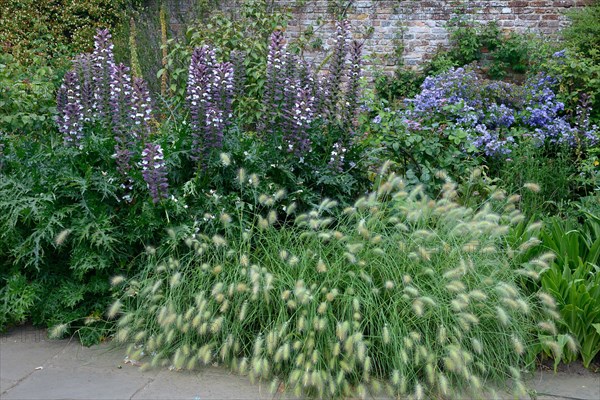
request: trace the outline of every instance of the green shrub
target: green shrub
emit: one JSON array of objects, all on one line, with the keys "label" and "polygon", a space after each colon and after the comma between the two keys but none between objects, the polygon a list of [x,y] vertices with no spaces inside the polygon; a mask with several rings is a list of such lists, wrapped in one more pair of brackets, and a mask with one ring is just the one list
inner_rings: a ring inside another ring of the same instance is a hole
[{"label": "green shrub", "polygon": [[29,316],[32,308],[39,299],[38,296],[41,289],[39,283],[30,283],[20,272],[14,272],[6,276],[0,278],[4,281],[0,290],[0,331],[10,325],[23,323]]},{"label": "green shrub", "polygon": [[600,3],[596,2],[598,4],[583,7],[569,13],[570,23],[562,32],[563,37],[565,38],[570,48],[588,58],[596,58],[600,57]]},{"label": "green shrub", "polygon": [[65,55],[73,55],[80,51],[91,50],[92,40],[97,28],[105,28],[114,26],[121,20],[127,0],[77,0],[73,1],[59,0],[0,0],[0,8],[3,12],[0,16],[0,45],[3,52],[11,54],[21,61],[28,61],[35,55],[46,57],[48,61],[58,56]]},{"label": "green shrub", "polygon": [[[501,187],[505,188],[510,193],[518,193],[522,195],[520,199],[520,208],[529,216],[558,214],[568,210],[569,204],[581,195],[574,179],[577,172],[577,167],[572,158],[572,150],[565,146],[538,147],[532,143],[525,142],[520,146],[516,147],[507,160],[490,163],[490,174],[499,178]],[[530,182],[535,182],[539,187],[539,191],[523,191],[521,187]]]},{"label": "green shrub", "polygon": [[376,76],[374,84],[377,95],[391,105],[405,98],[414,96],[419,92],[419,88],[424,79],[424,75],[414,70],[399,66],[392,77],[383,73]]},{"label": "green shrub", "polygon": [[5,133],[34,133],[46,129],[54,123],[53,118],[56,114],[55,99],[55,91],[62,76],[63,71],[48,64],[44,58],[35,56],[26,64],[19,61],[9,54],[2,54],[0,58],[0,125]]},{"label": "green shrub", "polygon": [[533,39],[519,34],[512,33],[507,38],[503,39],[495,49],[491,52],[492,62],[489,71],[490,76],[494,78],[503,78],[509,72],[524,74],[528,69],[532,53]]},{"label": "green shrub", "polygon": [[[499,192],[478,210],[461,207],[455,201],[455,186],[449,182],[437,201],[427,197],[420,188],[407,193],[404,181],[393,175],[381,179],[377,189],[342,211],[335,201],[325,200],[311,211],[294,218],[291,204],[276,186],[262,196],[250,183],[245,173],[239,173],[239,192],[253,192],[257,202],[251,207],[239,207],[234,213],[217,215],[215,229],[200,231],[182,240],[179,232],[172,231],[170,245],[147,252],[146,269],[127,280],[117,276],[113,280],[120,295],[107,314],[112,317],[121,314],[116,340],[129,342],[128,356],[142,360],[146,367],[171,365],[176,369],[192,369],[202,364],[223,363],[253,379],[270,380],[274,391],[282,384],[291,391],[320,398],[367,394],[385,389],[390,396],[411,394],[417,398],[488,393],[489,383],[513,379],[516,395],[525,395],[520,375],[521,368],[531,366],[533,354],[528,353],[546,329],[544,344],[552,347],[553,311],[550,296],[530,297],[521,292],[519,281],[536,277],[544,259],[515,261],[526,249],[536,244],[535,239],[512,248],[506,240],[511,225],[522,219],[512,203],[503,201]],[[507,211],[494,213],[496,207]]]}]

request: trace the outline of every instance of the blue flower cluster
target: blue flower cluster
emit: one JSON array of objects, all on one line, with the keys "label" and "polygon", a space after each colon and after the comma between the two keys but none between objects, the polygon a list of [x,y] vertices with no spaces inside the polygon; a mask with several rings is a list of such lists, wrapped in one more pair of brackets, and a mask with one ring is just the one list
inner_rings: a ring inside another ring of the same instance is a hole
[{"label": "blue flower cluster", "polygon": [[598,127],[583,123],[573,126],[562,113],[565,105],[559,101],[552,88],[556,82],[548,76],[540,75],[529,80],[522,86],[501,82],[490,82],[479,78],[474,71],[458,68],[436,76],[427,77],[422,85],[420,93],[412,99],[406,100],[409,106],[404,113],[404,119],[412,124],[410,129],[433,122],[442,122],[451,127],[459,128],[467,132],[468,145],[486,156],[507,156],[520,141],[529,139],[539,146],[546,144],[566,144],[572,146],[589,146],[597,143],[599,136]]}]

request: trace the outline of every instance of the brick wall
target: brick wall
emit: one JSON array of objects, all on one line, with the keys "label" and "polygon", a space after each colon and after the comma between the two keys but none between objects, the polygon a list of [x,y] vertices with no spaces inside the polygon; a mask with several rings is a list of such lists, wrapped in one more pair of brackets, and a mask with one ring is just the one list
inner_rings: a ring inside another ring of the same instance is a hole
[{"label": "brick wall", "polygon": [[[390,70],[396,65],[398,49],[402,49],[401,56],[406,65],[417,66],[432,55],[440,47],[448,44],[448,34],[445,27],[450,18],[457,15],[460,9],[456,0],[353,0],[347,10],[347,18],[351,21],[355,38],[364,40],[364,53],[369,58],[368,65],[378,65]],[[542,35],[556,35],[567,22],[565,11],[590,4],[591,0],[536,0],[532,1],[516,0],[471,0],[462,2],[469,16],[478,22],[496,21],[504,31],[533,32]],[[297,38],[311,26],[316,27],[315,38],[322,40],[323,50],[328,50],[332,44],[334,28],[329,0],[305,0],[303,6],[298,6],[298,0],[273,0],[277,6],[290,8],[294,16],[287,29],[286,34],[289,39]],[[173,23],[180,23],[182,16],[190,16],[194,0],[168,0]],[[234,11],[243,0],[220,0],[221,8],[228,11]],[[316,63],[321,61],[324,51],[308,51],[304,56]]]}]

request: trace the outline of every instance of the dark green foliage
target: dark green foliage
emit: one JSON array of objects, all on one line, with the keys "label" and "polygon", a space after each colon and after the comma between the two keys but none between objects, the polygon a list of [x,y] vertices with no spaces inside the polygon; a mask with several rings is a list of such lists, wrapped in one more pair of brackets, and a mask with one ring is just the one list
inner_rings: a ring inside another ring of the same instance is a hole
[{"label": "dark green foliage", "polygon": [[491,52],[492,60],[489,70],[490,77],[501,78],[505,76],[507,72],[522,73],[526,72],[530,63],[530,59],[532,52],[532,41],[525,36],[512,33],[498,44],[495,50]]},{"label": "dark green foliage", "polygon": [[30,314],[33,307],[39,300],[39,294],[42,289],[40,283],[30,283],[19,271],[12,272],[7,275],[0,275],[0,279],[2,283],[2,288],[0,288],[0,330],[11,324],[19,324],[24,322]]},{"label": "dark green foliage", "polygon": [[412,97],[417,94],[424,79],[425,75],[415,70],[400,66],[395,70],[393,77],[382,73],[376,76],[374,84],[377,95],[390,104],[393,104],[407,97]]},{"label": "dark green foliage", "polygon": [[[573,163],[572,150],[565,146],[537,147],[532,144],[525,144],[514,149],[508,160],[491,163],[489,172],[500,179],[501,185],[510,193],[521,193],[520,208],[529,216],[560,213],[568,209],[569,203],[577,199],[580,194],[573,178],[577,171],[577,165]],[[531,182],[538,184],[540,188],[540,192],[522,191],[523,185]]]},{"label": "dark green foliage", "polygon": [[25,61],[36,55],[41,55],[49,60],[62,55],[73,55],[78,52],[90,50],[93,36],[97,28],[105,28],[113,26],[121,20],[127,0],[0,0],[0,45],[3,52],[11,54],[20,60]]},{"label": "dark green foliage", "polygon": [[563,35],[569,45],[573,50],[587,58],[594,58],[598,59],[600,56],[600,3],[596,2],[596,4],[573,11],[569,15],[571,23],[567,28],[563,30]]},{"label": "dark green foliage", "polygon": [[[3,164],[0,176],[0,263],[15,270],[38,289],[33,303],[27,308],[25,316],[32,319],[34,323],[48,326],[60,323],[72,323],[76,328],[87,319],[87,323],[102,324],[101,317],[108,303],[109,277],[119,271],[129,270],[135,257],[146,245],[154,242],[156,233],[163,233],[162,213],[172,214],[175,219],[178,211],[168,205],[159,211],[143,200],[133,205],[118,202],[119,179],[112,158],[114,143],[99,136],[91,136],[86,142],[86,151],[80,152],[63,146],[55,132],[47,131],[46,136],[36,139],[15,136],[5,141]],[[12,317],[2,323],[19,322],[22,318]]]},{"label": "dark green foliage", "polygon": [[0,129],[6,133],[15,132],[21,133],[38,131],[53,125],[52,117],[56,114],[55,99],[55,90],[63,74],[63,68],[54,66],[42,57],[34,56],[27,62],[20,61],[10,54],[0,54]]},{"label": "dark green foliage", "polygon": [[[379,112],[379,117],[371,121],[368,128],[369,136],[368,143],[370,156],[375,166],[382,160],[391,160],[394,164],[393,169],[406,178],[408,183],[413,184],[422,183],[428,185],[428,191],[435,192],[446,179],[436,178],[436,172],[443,170],[452,176],[467,177],[472,168],[481,164],[481,159],[472,153],[466,151],[462,148],[468,138],[458,130],[453,131],[447,128],[447,123],[440,121],[424,124],[417,129],[412,129],[400,112],[383,110]],[[411,123],[418,124],[417,120]]]}]

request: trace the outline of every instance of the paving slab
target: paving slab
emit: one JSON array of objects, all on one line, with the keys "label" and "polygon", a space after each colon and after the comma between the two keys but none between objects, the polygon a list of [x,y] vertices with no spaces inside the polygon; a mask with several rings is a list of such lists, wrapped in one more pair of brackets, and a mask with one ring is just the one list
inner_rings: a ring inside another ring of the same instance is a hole
[{"label": "paving slab", "polygon": [[76,400],[83,399],[130,399],[153,379],[146,374],[141,373],[138,369],[108,371],[104,372],[85,368],[67,368],[49,367],[42,370],[37,371],[18,384],[1,395],[2,400],[14,400],[21,399],[25,400],[52,399],[71,399]]},{"label": "paving slab", "polygon": [[268,386],[258,384],[254,385],[246,378],[236,375],[221,367],[206,367],[196,372],[168,371],[163,371],[148,385],[134,396],[132,400],[163,399],[182,399],[221,400],[225,399],[234,400],[256,400],[289,399],[285,395],[269,393]]},{"label": "paving slab", "polygon": [[572,371],[566,372],[560,371],[556,373],[552,371],[537,371],[534,375],[528,382],[529,386],[533,388],[538,394],[538,398],[547,397],[555,400],[559,398],[583,400],[600,400],[600,374],[591,372],[578,366],[574,366]]},{"label": "paving slab", "polygon": [[37,329],[24,328],[11,331],[7,334],[0,336],[0,376],[3,380],[18,381],[24,378],[28,375],[34,372],[36,368],[41,366],[58,354],[62,352],[69,343],[69,341],[57,341],[48,339],[44,331]]},{"label": "paving slab", "polygon": [[[203,367],[194,372],[172,371],[165,369],[142,371],[138,367],[124,361],[124,348],[107,343],[87,348],[72,340],[48,340],[44,331],[27,327],[16,329],[0,337],[0,400],[72,399],[83,400],[108,399],[155,400],[164,399],[217,400],[294,399],[291,394],[270,394],[267,383],[252,384],[247,377],[236,375],[221,367]],[[556,374],[552,371],[538,371],[529,378],[528,385],[532,390],[533,397],[538,400],[600,400],[600,374],[585,369],[579,364],[564,367]],[[506,400],[513,399],[508,394]]]}]

